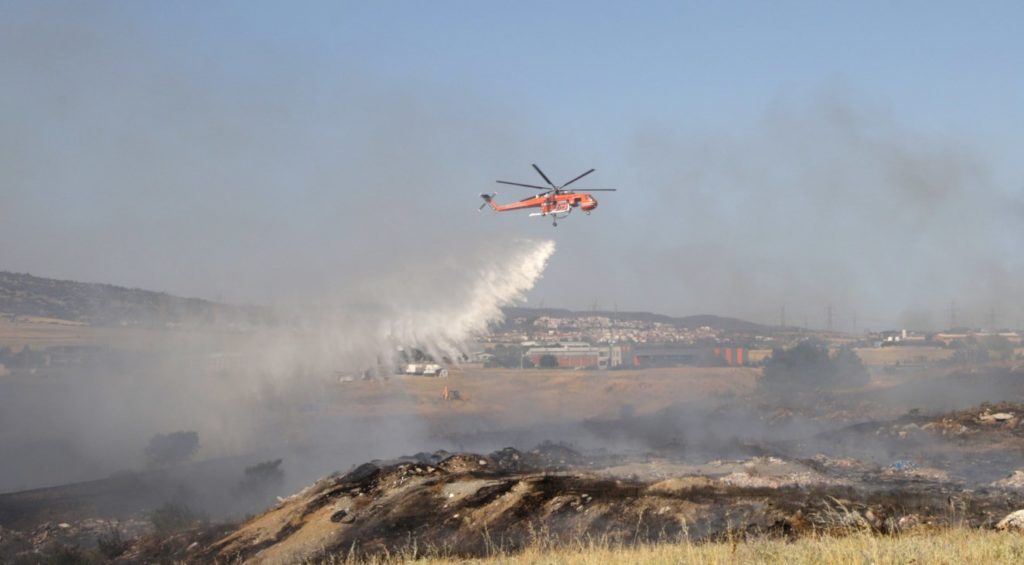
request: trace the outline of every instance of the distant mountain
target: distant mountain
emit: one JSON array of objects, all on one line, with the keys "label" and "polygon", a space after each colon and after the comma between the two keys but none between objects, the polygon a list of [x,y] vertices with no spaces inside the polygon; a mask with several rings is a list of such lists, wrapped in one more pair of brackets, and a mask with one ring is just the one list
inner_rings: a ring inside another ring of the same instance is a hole
[{"label": "distant mountain", "polygon": [[507,322],[519,318],[534,318],[545,316],[563,318],[575,318],[591,316],[601,316],[616,320],[631,321],[658,322],[672,325],[682,328],[696,328],[705,326],[728,332],[745,333],[766,333],[775,329],[765,325],[734,318],[711,315],[697,315],[682,317],[675,317],[647,312],[589,311],[572,311],[566,309],[509,307],[503,309]]},{"label": "distant mountain", "polygon": [[49,318],[74,321],[97,326],[126,326],[165,327],[169,325],[220,324],[258,324],[270,321],[270,312],[260,307],[228,305],[196,298],[182,298],[165,293],[110,285],[43,278],[31,275],[0,271],[0,314]]}]

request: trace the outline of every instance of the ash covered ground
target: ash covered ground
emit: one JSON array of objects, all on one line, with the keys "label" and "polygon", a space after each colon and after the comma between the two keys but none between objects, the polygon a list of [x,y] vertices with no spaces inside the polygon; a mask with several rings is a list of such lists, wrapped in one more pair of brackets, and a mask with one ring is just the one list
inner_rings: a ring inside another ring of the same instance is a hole
[{"label": "ash covered ground", "polygon": [[[126,487],[150,494],[152,503],[172,495],[153,493],[152,486],[175,484],[142,474],[119,485],[114,479],[0,496],[0,518],[4,519],[0,555],[5,560],[50,554],[63,548],[106,548],[118,561],[133,562],[172,558],[195,562],[221,561],[290,562],[338,554],[374,555],[406,551],[410,545],[461,556],[480,556],[499,548],[509,551],[538,541],[567,543],[586,538],[628,543],[766,536],[791,537],[823,532],[867,531],[890,534],[955,525],[993,529],[1024,502],[1024,371],[995,366],[973,371],[958,371],[844,392],[775,396],[753,389],[746,393],[710,396],[699,402],[669,405],[649,413],[568,421],[549,421],[499,429],[482,419],[463,419],[463,427],[437,426],[450,446],[464,446],[363,463],[322,478],[296,492],[282,492],[270,508],[242,520],[204,522],[189,514],[171,531],[155,531],[151,514],[102,505],[106,498],[128,499]],[[993,403],[978,400],[978,395],[1007,400]],[[113,531],[122,545],[110,550]]]}]

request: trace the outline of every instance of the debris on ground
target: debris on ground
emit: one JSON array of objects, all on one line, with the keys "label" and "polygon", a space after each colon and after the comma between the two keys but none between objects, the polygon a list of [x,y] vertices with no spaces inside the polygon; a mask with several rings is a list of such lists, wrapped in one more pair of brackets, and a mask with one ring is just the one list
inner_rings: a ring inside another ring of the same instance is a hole
[{"label": "debris on ground", "polygon": [[[368,462],[321,479],[238,525],[197,525],[156,537],[148,521],[78,520],[56,515],[33,527],[15,530],[0,528],[0,563],[28,558],[38,561],[59,547],[97,548],[99,537],[116,526],[119,536],[109,544],[124,562],[315,562],[341,555],[357,557],[401,554],[413,543],[420,547],[442,547],[454,557],[480,557],[498,550],[511,552],[535,542],[541,530],[547,542],[558,543],[588,538],[631,544],[680,539],[709,540],[763,536],[794,537],[807,534],[869,532],[889,534],[958,525],[991,529],[999,516],[998,529],[1024,530],[1024,430],[1017,423],[1024,406],[1002,402],[934,416],[914,412],[892,420],[834,424],[827,432],[811,431],[798,440],[749,442],[723,440],[717,452],[685,438],[644,451],[614,454],[582,449],[570,444],[545,442],[527,451],[509,447],[486,453],[437,451]],[[592,423],[593,429],[611,429],[613,423]],[[714,429],[716,420],[699,423]]]},{"label": "debris on ground", "polygon": [[[699,464],[673,463],[652,459],[602,468],[602,461],[563,446],[545,445],[526,453],[509,448],[485,455],[468,453],[451,454],[436,465],[403,462],[384,466],[358,467],[349,473],[318,482],[315,488],[249,521],[195,554],[197,559],[223,561],[315,561],[356,548],[360,555],[396,554],[414,540],[421,546],[444,547],[456,556],[482,556],[499,545],[510,552],[533,542],[540,527],[552,541],[568,542],[583,536],[627,543],[654,542],[686,535],[691,539],[716,539],[732,535],[798,535],[815,532],[875,531],[881,533],[897,533],[923,526],[951,525],[950,500],[957,500],[963,485],[919,472],[924,469],[907,461],[880,486],[875,473],[862,472],[859,479],[831,476],[802,462],[774,456]],[[957,523],[982,527],[993,517],[1024,505],[1024,494],[999,490],[979,493],[957,504]],[[627,476],[609,471],[640,470],[645,464],[675,469],[676,477],[655,480],[656,473],[634,472]],[[840,460],[835,468],[854,468],[853,463]],[[481,538],[481,531],[494,532],[494,539]],[[567,461],[581,461],[580,467],[568,468]],[[544,467],[545,460],[556,461],[556,468]]]}]

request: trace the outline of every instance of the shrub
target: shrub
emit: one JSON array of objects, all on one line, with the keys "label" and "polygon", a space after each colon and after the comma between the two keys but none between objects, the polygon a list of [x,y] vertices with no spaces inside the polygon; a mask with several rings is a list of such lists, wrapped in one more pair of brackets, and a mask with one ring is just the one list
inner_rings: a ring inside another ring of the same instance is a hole
[{"label": "shrub", "polygon": [[188,460],[198,450],[199,444],[198,433],[194,431],[179,431],[168,434],[157,434],[151,438],[145,450],[145,454],[149,465],[158,467],[180,463]]},{"label": "shrub", "polygon": [[244,472],[244,479],[240,482],[238,490],[242,493],[261,493],[270,489],[280,486],[283,481],[284,473],[280,466],[283,459],[276,459],[263,462],[246,468]]},{"label": "shrub", "polygon": [[168,502],[150,513],[150,520],[154,527],[155,533],[161,536],[165,536],[188,528],[201,519],[185,505]]},{"label": "shrub", "polygon": [[815,390],[835,388],[845,386],[864,386],[869,380],[869,374],[854,351],[847,347],[840,348],[835,355],[830,355],[827,345],[822,342],[814,340],[806,340],[789,349],[776,348],[771,357],[765,360],[763,374],[760,384],[766,388],[786,391],[793,390]]},{"label": "shrub", "polygon": [[129,541],[124,539],[119,529],[112,526],[108,531],[97,536],[97,550],[106,559],[112,560],[124,554],[129,548],[131,544]]}]

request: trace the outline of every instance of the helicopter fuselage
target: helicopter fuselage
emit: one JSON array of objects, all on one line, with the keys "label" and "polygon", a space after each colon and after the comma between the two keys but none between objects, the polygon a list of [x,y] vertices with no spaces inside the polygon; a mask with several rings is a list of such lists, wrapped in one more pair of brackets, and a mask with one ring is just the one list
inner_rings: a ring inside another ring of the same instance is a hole
[{"label": "helicopter fuselage", "polygon": [[496,211],[500,212],[533,208],[539,208],[539,212],[534,214],[539,216],[554,215],[567,215],[575,208],[579,208],[588,213],[595,209],[598,205],[597,200],[591,195],[587,193],[562,193],[554,195],[545,195],[526,198],[517,202],[506,204],[497,204],[488,198],[487,203]]},{"label": "helicopter fuselage", "polygon": [[480,195],[484,202],[479,208],[489,205],[495,212],[501,212],[524,209],[538,208],[539,212],[531,213],[530,216],[553,216],[555,220],[552,225],[557,225],[557,218],[568,216],[576,207],[581,209],[589,215],[598,205],[597,200],[590,193],[594,191],[615,191],[615,189],[603,188],[589,188],[576,191],[565,187],[592,173],[594,168],[561,185],[554,185],[535,163],[533,167],[544,180],[548,186],[498,180],[498,183],[536,190],[544,191],[540,194],[516,202],[505,204],[498,204],[494,202],[494,193],[485,193]]}]

